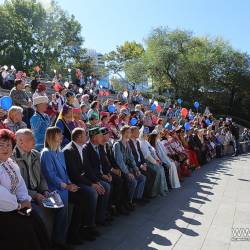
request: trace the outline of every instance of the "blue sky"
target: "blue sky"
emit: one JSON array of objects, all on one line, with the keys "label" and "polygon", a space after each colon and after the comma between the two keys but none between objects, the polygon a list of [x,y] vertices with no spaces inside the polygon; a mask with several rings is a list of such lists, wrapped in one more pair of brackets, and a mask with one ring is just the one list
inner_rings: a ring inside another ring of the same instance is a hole
[{"label": "blue sky", "polygon": [[[75,15],[77,19],[82,25],[82,34],[85,39],[84,47],[91,48],[103,53],[108,52],[127,40],[134,40],[142,43],[152,29],[159,26],[167,26],[171,29],[179,28],[191,31],[196,35],[208,35],[211,37],[219,36],[230,42],[234,48],[250,53],[250,34],[249,30],[250,18],[250,0],[154,0],[61,0],[56,1],[66,10],[71,14]],[[50,0],[40,0],[47,3]]]}]

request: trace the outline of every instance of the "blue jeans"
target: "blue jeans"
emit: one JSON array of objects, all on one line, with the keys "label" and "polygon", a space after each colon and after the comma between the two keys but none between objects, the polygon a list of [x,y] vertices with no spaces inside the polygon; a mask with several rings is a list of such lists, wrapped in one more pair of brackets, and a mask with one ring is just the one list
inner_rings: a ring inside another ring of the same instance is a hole
[{"label": "blue jeans", "polygon": [[133,176],[136,178],[131,179],[130,180],[126,174],[126,179],[128,190],[128,195],[129,201],[132,201],[134,199],[141,199],[143,195],[145,183],[146,181],[146,177],[144,175],[140,174],[139,176]]}]

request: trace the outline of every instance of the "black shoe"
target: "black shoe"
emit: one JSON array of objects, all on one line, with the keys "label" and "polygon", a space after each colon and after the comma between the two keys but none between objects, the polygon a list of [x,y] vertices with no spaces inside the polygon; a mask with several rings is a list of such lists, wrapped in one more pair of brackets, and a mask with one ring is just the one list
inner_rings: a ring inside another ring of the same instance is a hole
[{"label": "black shoe", "polygon": [[59,243],[55,243],[52,245],[52,249],[55,250],[70,250],[71,248],[66,244]]},{"label": "black shoe", "polygon": [[141,206],[145,206],[148,202],[147,202],[142,199],[138,199],[136,200],[136,204],[137,204]]},{"label": "black shoe", "polygon": [[110,212],[111,216],[119,216],[119,214],[118,210],[115,206],[111,208]]},{"label": "black shoe", "polygon": [[102,222],[97,222],[95,223],[99,226],[101,226],[105,227],[113,225],[111,224],[113,223],[106,221]]},{"label": "black shoe", "polygon": [[144,197],[141,199],[147,203],[150,203],[151,202],[150,198]]},{"label": "black shoe", "polygon": [[130,203],[127,203],[126,207],[125,205],[126,209],[128,209],[130,211],[134,211],[135,209],[136,204],[132,202],[128,202]]},{"label": "black shoe", "polygon": [[80,233],[83,240],[91,241],[95,241],[96,239],[96,237],[93,233],[89,228],[85,228],[81,230],[80,229]]},{"label": "black shoe", "polygon": [[128,210],[124,207],[123,206],[117,209],[117,210],[119,214],[128,216],[130,214],[129,210]]},{"label": "black shoe", "polygon": [[107,222],[111,222],[115,220],[114,219],[111,215],[107,215],[106,220]]},{"label": "black shoe", "polygon": [[81,237],[69,237],[67,241],[68,244],[73,245],[82,245],[83,244],[83,240],[81,239],[79,238]]},{"label": "black shoe", "polygon": [[90,233],[96,237],[97,237],[101,236],[101,233],[95,228],[97,227],[90,227],[88,228],[90,232]]}]

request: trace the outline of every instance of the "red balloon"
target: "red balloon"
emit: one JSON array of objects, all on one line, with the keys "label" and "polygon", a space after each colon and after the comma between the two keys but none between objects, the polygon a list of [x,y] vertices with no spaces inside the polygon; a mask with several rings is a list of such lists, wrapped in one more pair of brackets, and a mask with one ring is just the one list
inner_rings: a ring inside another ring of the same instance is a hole
[{"label": "red balloon", "polygon": [[186,117],[188,113],[188,110],[186,108],[182,108],[181,111],[181,115],[183,118],[187,118]]},{"label": "red balloon", "polygon": [[156,110],[158,113],[161,112],[161,106],[159,104],[156,108]]},{"label": "red balloon", "polygon": [[63,88],[62,87],[60,84],[56,83],[54,86],[54,90],[58,92],[59,91]]},{"label": "red balloon", "polygon": [[35,66],[34,69],[37,73],[38,72],[40,71],[40,67],[39,66]]}]

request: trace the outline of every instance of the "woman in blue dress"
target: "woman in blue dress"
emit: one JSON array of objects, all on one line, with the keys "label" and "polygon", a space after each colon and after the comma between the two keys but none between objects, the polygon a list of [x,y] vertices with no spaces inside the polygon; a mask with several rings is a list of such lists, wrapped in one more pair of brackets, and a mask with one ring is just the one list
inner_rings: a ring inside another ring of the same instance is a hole
[{"label": "woman in blue dress", "polygon": [[65,245],[65,240],[67,237],[68,213],[68,192],[76,192],[78,189],[78,187],[70,182],[66,169],[66,166],[63,152],[59,150],[62,139],[62,134],[60,129],[56,127],[51,127],[47,129],[45,137],[45,146],[41,153],[41,168],[44,175],[48,184],[50,191],[57,191],[63,201],[64,207],[58,209],[55,213],[53,232],[52,236],[52,240],[55,246],[59,247],[60,249],[64,249]]}]

